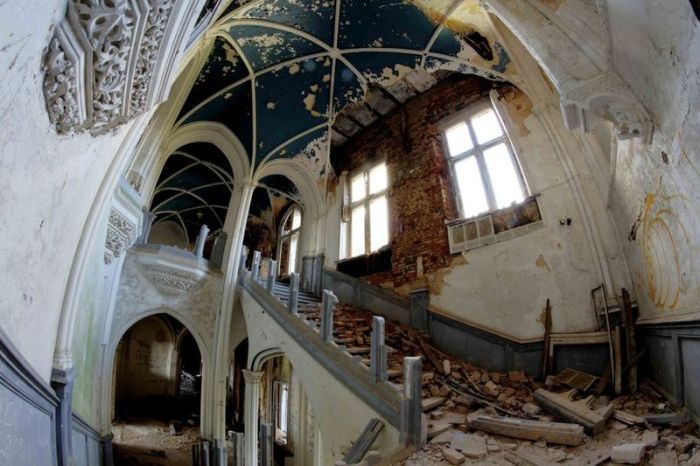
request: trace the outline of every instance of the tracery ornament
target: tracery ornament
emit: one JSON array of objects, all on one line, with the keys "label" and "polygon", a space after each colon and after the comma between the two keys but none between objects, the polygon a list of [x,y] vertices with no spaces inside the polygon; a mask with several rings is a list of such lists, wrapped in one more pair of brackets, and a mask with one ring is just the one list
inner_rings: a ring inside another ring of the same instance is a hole
[{"label": "tracery ornament", "polygon": [[105,264],[110,264],[116,258],[120,257],[123,252],[134,243],[138,235],[138,226],[130,219],[117,209],[113,208],[110,212],[107,230],[107,235],[105,245],[104,260]]},{"label": "tracery ornament", "polygon": [[175,77],[177,65],[197,16],[196,6],[199,0],[69,0],[66,15],[54,34],[45,53],[43,64],[45,75],[43,87],[49,118],[59,133],[84,130],[97,134],[108,131],[152,108],[163,99]]},{"label": "tracery ornament", "polygon": [[142,266],[147,276],[156,287],[160,291],[165,294],[182,294],[197,289],[205,275],[178,269],[178,268],[163,264],[143,264]]}]

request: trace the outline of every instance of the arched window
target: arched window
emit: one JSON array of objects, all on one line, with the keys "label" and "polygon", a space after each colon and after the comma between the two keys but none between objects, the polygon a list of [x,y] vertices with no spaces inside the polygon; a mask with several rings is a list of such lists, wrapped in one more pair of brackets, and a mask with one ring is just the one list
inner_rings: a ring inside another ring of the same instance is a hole
[{"label": "arched window", "polygon": [[278,247],[278,260],[281,274],[288,274],[292,272],[296,272],[296,266],[299,248],[299,243],[302,218],[302,214],[300,208],[294,204],[285,214],[282,221]]}]

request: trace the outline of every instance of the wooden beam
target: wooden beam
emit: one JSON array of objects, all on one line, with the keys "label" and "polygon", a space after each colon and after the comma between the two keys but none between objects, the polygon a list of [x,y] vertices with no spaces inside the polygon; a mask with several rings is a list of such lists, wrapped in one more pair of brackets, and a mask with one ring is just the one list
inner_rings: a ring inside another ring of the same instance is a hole
[{"label": "wooden beam", "polygon": [[557,444],[572,446],[577,446],[583,443],[584,437],[584,427],[578,424],[565,423],[545,422],[522,419],[504,418],[481,415],[470,421],[470,428],[505,436],[534,441],[544,441]]},{"label": "wooden beam", "polygon": [[625,329],[626,333],[625,337],[627,360],[627,364],[629,368],[627,375],[627,380],[628,388],[631,394],[637,393],[637,366],[631,362],[635,360],[637,354],[636,342],[635,321],[630,296],[626,289],[622,288],[622,296],[623,308],[622,308],[625,325]]},{"label": "wooden beam", "polygon": [[594,411],[590,409],[588,405],[592,398],[576,401],[571,400],[577,390],[573,390],[561,394],[548,391],[544,389],[539,389],[534,392],[534,398],[543,408],[568,420],[582,425],[587,430],[595,435],[605,430],[605,423],[612,413],[612,409],[607,409],[603,411]]}]

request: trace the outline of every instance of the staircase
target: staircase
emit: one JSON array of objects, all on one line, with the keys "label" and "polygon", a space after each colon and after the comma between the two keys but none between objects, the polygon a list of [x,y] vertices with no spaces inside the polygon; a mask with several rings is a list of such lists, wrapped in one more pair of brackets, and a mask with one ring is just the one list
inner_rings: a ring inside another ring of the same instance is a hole
[{"label": "staircase", "polygon": [[[279,282],[268,283],[267,277],[260,277],[259,269],[260,257],[254,257],[253,271],[241,270],[239,282],[244,292],[241,299],[249,330],[264,336],[265,345],[277,345],[299,361],[306,361],[296,367],[306,370],[311,362],[325,371],[323,385],[340,384],[355,395],[364,406],[360,411],[370,413],[395,432],[384,439],[394,438],[391,449],[395,449],[402,445],[421,445],[421,397],[420,382],[421,372],[419,358],[409,358],[406,362],[410,380],[414,380],[413,390],[402,391],[403,387],[404,360],[398,361],[398,353],[392,348],[384,346],[384,325],[377,334],[382,338],[373,351],[372,338],[373,321],[384,323],[383,319],[374,317],[367,311],[360,312],[343,305],[335,305],[336,300],[332,293],[324,293],[326,301],[313,294],[296,289],[290,290],[290,284]],[[377,367],[383,367],[383,374],[387,374],[386,359],[390,359],[400,365],[387,375],[377,377]],[[290,295],[297,297],[295,309],[290,307]],[[312,373],[317,374],[319,369],[313,369]],[[296,276],[292,283],[299,283]],[[371,419],[364,418],[365,424]],[[299,346],[304,352],[299,354]],[[374,353],[375,363],[371,360]]]}]

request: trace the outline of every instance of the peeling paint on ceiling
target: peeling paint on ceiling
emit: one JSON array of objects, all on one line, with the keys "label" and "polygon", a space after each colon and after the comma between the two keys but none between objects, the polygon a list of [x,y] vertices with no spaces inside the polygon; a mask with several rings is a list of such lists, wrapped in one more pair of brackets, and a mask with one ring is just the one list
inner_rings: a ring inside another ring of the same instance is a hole
[{"label": "peeling paint on ceiling", "polygon": [[179,124],[205,120],[223,123],[242,141],[255,166],[278,157],[298,158],[313,165],[315,172],[323,173],[328,153],[329,133],[338,114],[349,105],[356,110],[335,125],[333,142],[341,141],[355,130],[390,112],[408,98],[431,87],[435,81],[429,74],[441,70],[478,74],[491,79],[505,80],[512,77],[509,54],[498,41],[489,17],[476,0],[343,0],[338,4],[332,0],[254,0],[247,2],[231,2],[208,34],[211,45],[209,58],[203,67],[180,114]]}]

